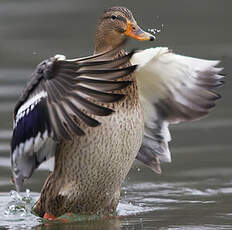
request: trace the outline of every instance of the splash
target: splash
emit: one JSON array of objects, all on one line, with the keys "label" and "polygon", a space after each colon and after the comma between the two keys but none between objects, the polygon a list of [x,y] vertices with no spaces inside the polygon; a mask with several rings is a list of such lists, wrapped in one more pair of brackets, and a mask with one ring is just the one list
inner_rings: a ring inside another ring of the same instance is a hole
[{"label": "splash", "polygon": [[34,201],[30,194],[30,190],[28,189],[27,189],[25,194],[22,196],[18,193],[15,191],[11,191],[10,194],[11,201],[8,204],[4,212],[4,215],[7,216],[16,215],[21,216],[25,216],[29,214],[31,214],[31,209],[34,203]]},{"label": "splash", "polygon": [[[164,24],[160,24],[162,25],[158,28],[148,28],[148,31],[154,35],[156,38],[157,34],[159,34],[161,32],[164,27]],[[159,19],[159,16],[156,16],[157,19]]]},{"label": "splash", "polygon": [[[161,31],[161,29],[152,28],[148,28],[148,31],[156,37],[158,33],[159,34]],[[162,25],[163,25],[163,24],[162,23]]]},{"label": "splash", "polygon": [[161,31],[161,29],[155,29],[157,28],[150,29],[149,27],[148,31],[154,34],[160,33]]},{"label": "splash", "polygon": [[25,193],[17,193],[16,191],[12,191],[8,194],[4,193],[0,193],[0,229],[4,226],[4,228],[12,230],[14,230],[29,229],[38,225],[42,223],[39,217],[34,215],[31,211],[36,199],[38,198],[38,194],[34,193],[32,193],[28,190],[27,189]]}]

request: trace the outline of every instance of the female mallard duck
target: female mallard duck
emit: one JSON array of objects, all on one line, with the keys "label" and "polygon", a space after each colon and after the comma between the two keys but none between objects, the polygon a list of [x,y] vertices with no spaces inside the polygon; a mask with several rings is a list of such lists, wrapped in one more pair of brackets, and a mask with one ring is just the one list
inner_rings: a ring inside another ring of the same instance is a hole
[{"label": "female mallard duck", "polygon": [[17,190],[22,188],[23,180],[30,177],[33,172],[42,162],[55,155],[55,164],[54,169],[45,182],[39,199],[34,207],[34,211],[41,216],[51,215],[56,217],[65,213],[96,214],[109,214],[115,211],[119,201],[121,185],[136,158],[156,172],[161,173],[160,161],[171,162],[168,143],[171,139],[168,128],[169,124],[198,119],[206,115],[220,96],[212,90],[222,84],[222,77],[219,73],[221,69],[215,67],[219,61],[211,61],[177,55],[171,52],[166,48],[153,48],[138,52],[125,53],[121,45],[129,36],[139,40],[155,40],[152,35],[141,30],[129,10],[123,7],[114,7],[104,12],[97,26],[95,48],[94,55],[86,58],[69,60],[62,56],[58,55],[43,62],[38,66],[17,104],[14,113],[14,127],[11,158],[13,175]]}]

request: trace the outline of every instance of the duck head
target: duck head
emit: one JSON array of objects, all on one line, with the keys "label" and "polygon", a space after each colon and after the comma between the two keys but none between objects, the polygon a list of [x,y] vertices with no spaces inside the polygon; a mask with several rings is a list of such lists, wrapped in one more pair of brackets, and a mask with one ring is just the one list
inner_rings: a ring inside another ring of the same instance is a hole
[{"label": "duck head", "polygon": [[138,25],[131,12],[131,11],[124,7],[112,7],[104,12],[97,25],[96,34],[95,49],[95,53],[103,52],[114,48],[125,41],[129,37],[142,41],[152,41],[156,38],[151,34],[142,30]]}]

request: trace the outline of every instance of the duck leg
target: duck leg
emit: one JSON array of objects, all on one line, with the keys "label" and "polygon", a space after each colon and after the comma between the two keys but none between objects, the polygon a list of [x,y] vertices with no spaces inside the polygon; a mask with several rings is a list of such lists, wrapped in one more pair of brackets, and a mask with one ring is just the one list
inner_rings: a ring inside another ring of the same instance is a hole
[{"label": "duck leg", "polygon": [[60,186],[60,183],[54,179],[54,173],[50,173],[50,174],[46,180],[41,192],[40,196],[38,200],[35,204],[33,208],[33,210],[38,216],[43,217],[48,214],[51,216],[56,217],[57,217],[65,213],[66,211],[64,206],[63,208],[63,197],[55,193],[57,190],[56,186]]}]

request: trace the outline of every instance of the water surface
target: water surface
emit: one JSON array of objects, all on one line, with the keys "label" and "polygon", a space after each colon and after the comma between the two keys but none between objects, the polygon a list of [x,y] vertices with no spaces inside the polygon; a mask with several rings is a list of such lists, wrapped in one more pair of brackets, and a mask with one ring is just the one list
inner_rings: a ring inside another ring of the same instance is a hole
[{"label": "water surface", "polygon": [[26,187],[31,190],[30,194],[9,194],[14,187],[10,184],[9,144],[11,135],[13,107],[21,91],[34,68],[40,61],[57,53],[63,54],[70,58],[85,55],[92,54],[96,21],[103,9],[115,5],[114,1],[79,1],[69,1],[53,0],[49,1],[15,0],[1,0],[0,5],[0,152],[0,229],[105,229],[109,230],[130,229],[149,229],[172,230],[176,229],[191,230],[232,229],[232,210],[231,206],[232,194],[232,145],[231,141],[232,119],[231,93],[232,53],[232,44],[231,17],[232,2],[224,0],[187,1],[183,0],[177,1],[173,4],[173,0],[143,2],[130,0],[117,2],[117,5],[125,5],[133,11],[138,22],[144,29],[153,28],[163,28],[155,43],[140,43],[136,41],[132,41],[128,44],[128,48],[143,48],[151,46],[167,46],[177,53],[205,58],[222,60],[221,66],[225,67],[224,71],[227,75],[227,84],[219,90],[222,96],[215,109],[208,118],[201,121],[178,125],[171,127],[172,141],[170,145],[173,163],[163,165],[163,174],[159,176],[137,163],[132,168],[123,186],[121,199],[118,209],[118,216],[110,218],[80,222],[77,217],[72,223],[48,223],[33,215],[30,211],[31,207],[38,197],[42,185],[48,173],[44,167],[37,171],[30,180],[26,182]]}]

